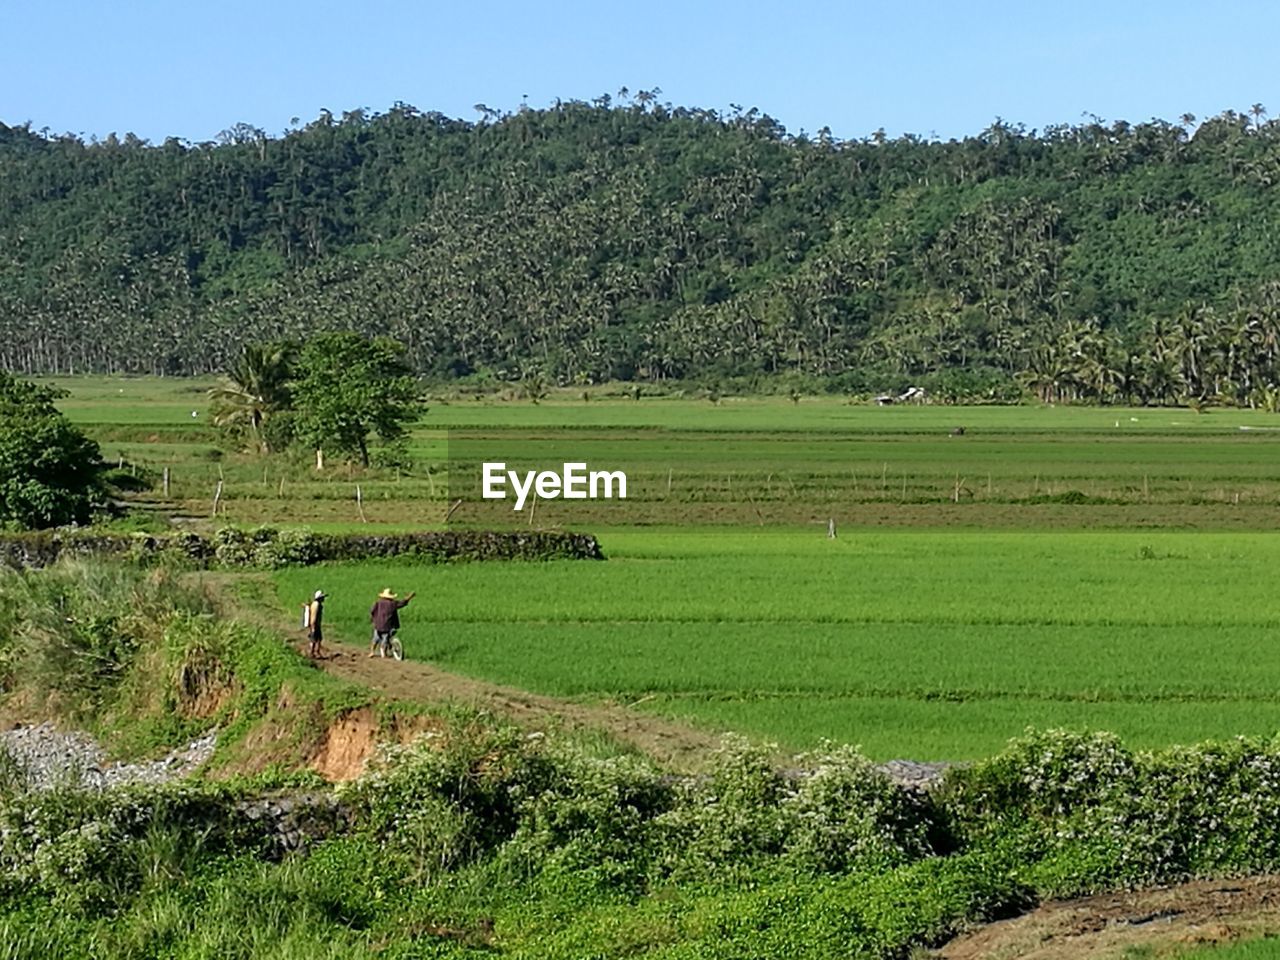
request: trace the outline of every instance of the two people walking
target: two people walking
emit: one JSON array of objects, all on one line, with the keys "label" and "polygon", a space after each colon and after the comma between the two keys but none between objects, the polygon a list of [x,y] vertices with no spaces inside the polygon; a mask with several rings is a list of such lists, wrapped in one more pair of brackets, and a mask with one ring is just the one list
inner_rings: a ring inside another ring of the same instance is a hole
[{"label": "two people walking", "polygon": [[[390,643],[400,626],[398,612],[414,598],[417,592],[410,592],[401,600],[389,587],[382,590],[370,610],[370,618],[373,629],[369,657],[373,657],[379,652],[385,658]],[[316,590],[310,603],[304,605],[303,624],[310,642],[309,655],[313,660],[319,657],[323,635],[324,602],[328,596],[321,590]]]}]

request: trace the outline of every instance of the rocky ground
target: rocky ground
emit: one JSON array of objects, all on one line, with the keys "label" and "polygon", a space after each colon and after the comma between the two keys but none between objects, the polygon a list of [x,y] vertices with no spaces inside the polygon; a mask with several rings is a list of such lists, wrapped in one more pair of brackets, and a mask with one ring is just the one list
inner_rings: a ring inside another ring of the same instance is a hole
[{"label": "rocky ground", "polygon": [[122,785],[139,783],[158,784],[182,777],[192,772],[211,757],[216,744],[216,732],[211,732],[157,760],[128,763],[110,762],[102,748],[86,732],[62,732],[51,724],[45,723],[0,731],[0,777],[14,777],[27,788],[39,790],[68,785],[100,790]]},{"label": "rocky ground", "polygon": [[906,760],[891,760],[877,766],[897,785],[916,790],[928,790],[940,784],[947,769],[954,765],[947,762],[922,762]]}]

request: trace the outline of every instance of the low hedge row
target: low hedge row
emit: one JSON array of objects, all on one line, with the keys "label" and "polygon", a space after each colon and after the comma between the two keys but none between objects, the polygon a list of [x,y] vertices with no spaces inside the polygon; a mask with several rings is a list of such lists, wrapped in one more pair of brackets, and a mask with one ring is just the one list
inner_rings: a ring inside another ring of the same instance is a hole
[{"label": "low hedge row", "polygon": [[190,531],[164,535],[109,533],[86,531],[49,531],[0,535],[0,564],[15,568],[36,568],[51,565],[64,556],[112,557],[142,563],[177,562],[199,567],[241,568],[270,568],[326,562],[402,557],[429,563],[460,561],[515,560],[604,559],[595,536],[569,532],[504,532],[475,530],[382,534],[320,534],[305,530],[262,527],[251,530],[224,528],[209,536]]}]

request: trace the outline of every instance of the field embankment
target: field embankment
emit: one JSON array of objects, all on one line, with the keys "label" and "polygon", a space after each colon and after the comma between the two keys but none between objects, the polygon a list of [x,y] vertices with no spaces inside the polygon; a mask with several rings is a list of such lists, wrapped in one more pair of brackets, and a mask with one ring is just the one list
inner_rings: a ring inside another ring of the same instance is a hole
[{"label": "field embankment", "polygon": [[[1128,891],[1047,903],[1016,918],[999,921],[958,937],[931,955],[943,960],[1123,960],[1137,957],[1158,960],[1195,956],[1195,960],[1274,957],[1280,950],[1280,942],[1262,940],[1280,936],[1280,878],[1269,875],[1228,880],[1195,881],[1147,891]],[[1216,952],[1212,948],[1240,943],[1240,951]]]}]

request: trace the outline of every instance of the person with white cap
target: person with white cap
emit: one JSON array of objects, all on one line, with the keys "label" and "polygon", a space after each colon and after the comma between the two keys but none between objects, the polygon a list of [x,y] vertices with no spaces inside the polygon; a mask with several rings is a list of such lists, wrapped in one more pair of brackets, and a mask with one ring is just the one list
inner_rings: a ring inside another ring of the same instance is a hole
[{"label": "person with white cap", "polygon": [[322,630],[323,606],[326,595],[320,590],[316,590],[309,605],[307,619],[310,644],[309,656],[313,659],[320,657],[320,648],[323,637]]}]

